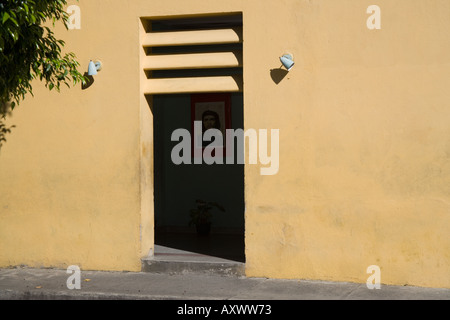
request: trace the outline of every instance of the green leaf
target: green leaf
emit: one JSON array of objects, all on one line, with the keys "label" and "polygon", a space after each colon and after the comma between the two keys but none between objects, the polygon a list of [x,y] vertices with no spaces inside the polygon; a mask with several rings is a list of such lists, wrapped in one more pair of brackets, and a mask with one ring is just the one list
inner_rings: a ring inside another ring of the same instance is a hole
[{"label": "green leaf", "polygon": [[2,23],[4,24],[10,17],[10,15],[6,12],[5,12],[2,19]]},{"label": "green leaf", "polygon": [[14,41],[15,43],[18,39],[18,35],[17,32],[13,31],[10,31],[10,34]]},{"label": "green leaf", "polygon": [[16,27],[19,27],[19,25],[16,19],[12,17],[8,18],[14,23]]}]

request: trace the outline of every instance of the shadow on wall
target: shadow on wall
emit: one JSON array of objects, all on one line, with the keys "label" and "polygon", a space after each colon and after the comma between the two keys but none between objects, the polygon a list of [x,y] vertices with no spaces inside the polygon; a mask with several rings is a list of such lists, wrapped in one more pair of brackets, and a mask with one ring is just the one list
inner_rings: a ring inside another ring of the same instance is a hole
[{"label": "shadow on wall", "polygon": [[0,150],[6,141],[6,138],[7,134],[11,133],[11,129],[15,127],[14,125],[7,127],[5,123],[6,116],[11,114],[11,111],[9,105],[6,104],[0,105]]},{"label": "shadow on wall", "polygon": [[87,80],[85,84],[82,84],[82,90],[85,90],[89,88],[94,82],[94,77],[90,75],[86,72],[82,75],[87,79]]},{"label": "shadow on wall", "polygon": [[274,82],[274,83],[278,85],[285,77],[288,73],[288,71],[280,68],[276,69],[271,69],[270,72],[271,77]]}]

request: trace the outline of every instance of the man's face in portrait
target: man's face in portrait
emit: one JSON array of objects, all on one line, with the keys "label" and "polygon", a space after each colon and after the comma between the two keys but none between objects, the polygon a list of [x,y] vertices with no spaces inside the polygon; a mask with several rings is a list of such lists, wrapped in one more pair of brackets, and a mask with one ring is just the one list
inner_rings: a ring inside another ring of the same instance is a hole
[{"label": "man's face in portrait", "polygon": [[216,121],[214,116],[212,115],[205,115],[203,119],[203,124],[206,130],[213,128],[216,128]]}]

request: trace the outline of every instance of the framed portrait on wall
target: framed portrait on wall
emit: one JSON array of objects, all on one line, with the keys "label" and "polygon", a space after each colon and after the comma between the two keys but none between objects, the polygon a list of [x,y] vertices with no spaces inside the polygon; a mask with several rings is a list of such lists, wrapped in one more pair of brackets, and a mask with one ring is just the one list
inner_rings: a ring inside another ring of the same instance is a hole
[{"label": "framed portrait on wall", "polygon": [[[201,149],[201,153],[212,141],[203,141],[203,135],[206,130],[211,129],[217,129],[221,131],[223,139],[222,147],[223,149],[223,154],[224,156],[226,151],[225,145],[226,129],[231,129],[231,93],[203,93],[199,94],[191,94],[191,125],[192,147],[192,155],[196,154],[195,150]],[[196,121],[201,122],[201,130],[195,130],[194,125]]]}]

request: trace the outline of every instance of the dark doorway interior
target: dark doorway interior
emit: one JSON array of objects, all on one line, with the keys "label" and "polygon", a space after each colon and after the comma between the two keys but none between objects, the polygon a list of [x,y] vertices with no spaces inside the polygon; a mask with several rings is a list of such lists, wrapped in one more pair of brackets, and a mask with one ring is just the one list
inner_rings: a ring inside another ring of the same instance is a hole
[{"label": "dark doorway interior", "polygon": [[[171,155],[172,149],[180,142],[171,140],[171,136],[174,130],[182,128],[192,131],[193,112],[192,107],[192,96],[188,94],[153,95],[154,135],[154,181],[155,229],[155,256],[162,253],[169,254],[175,252],[180,256],[203,255],[241,262],[245,262],[244,247],[244,164],[193,164],[184,164],[176,165],[172,162]],[[197,235],[195,226],[189,225],[190,217],[190,209],[195,207],[197,199],[220,203],[225,209],[225,213],[218,210],[212,210],[212,226],[211,233],[206,236]],[[230,93],[229,125],[233,129],[243,128],[243,93]]]}]

